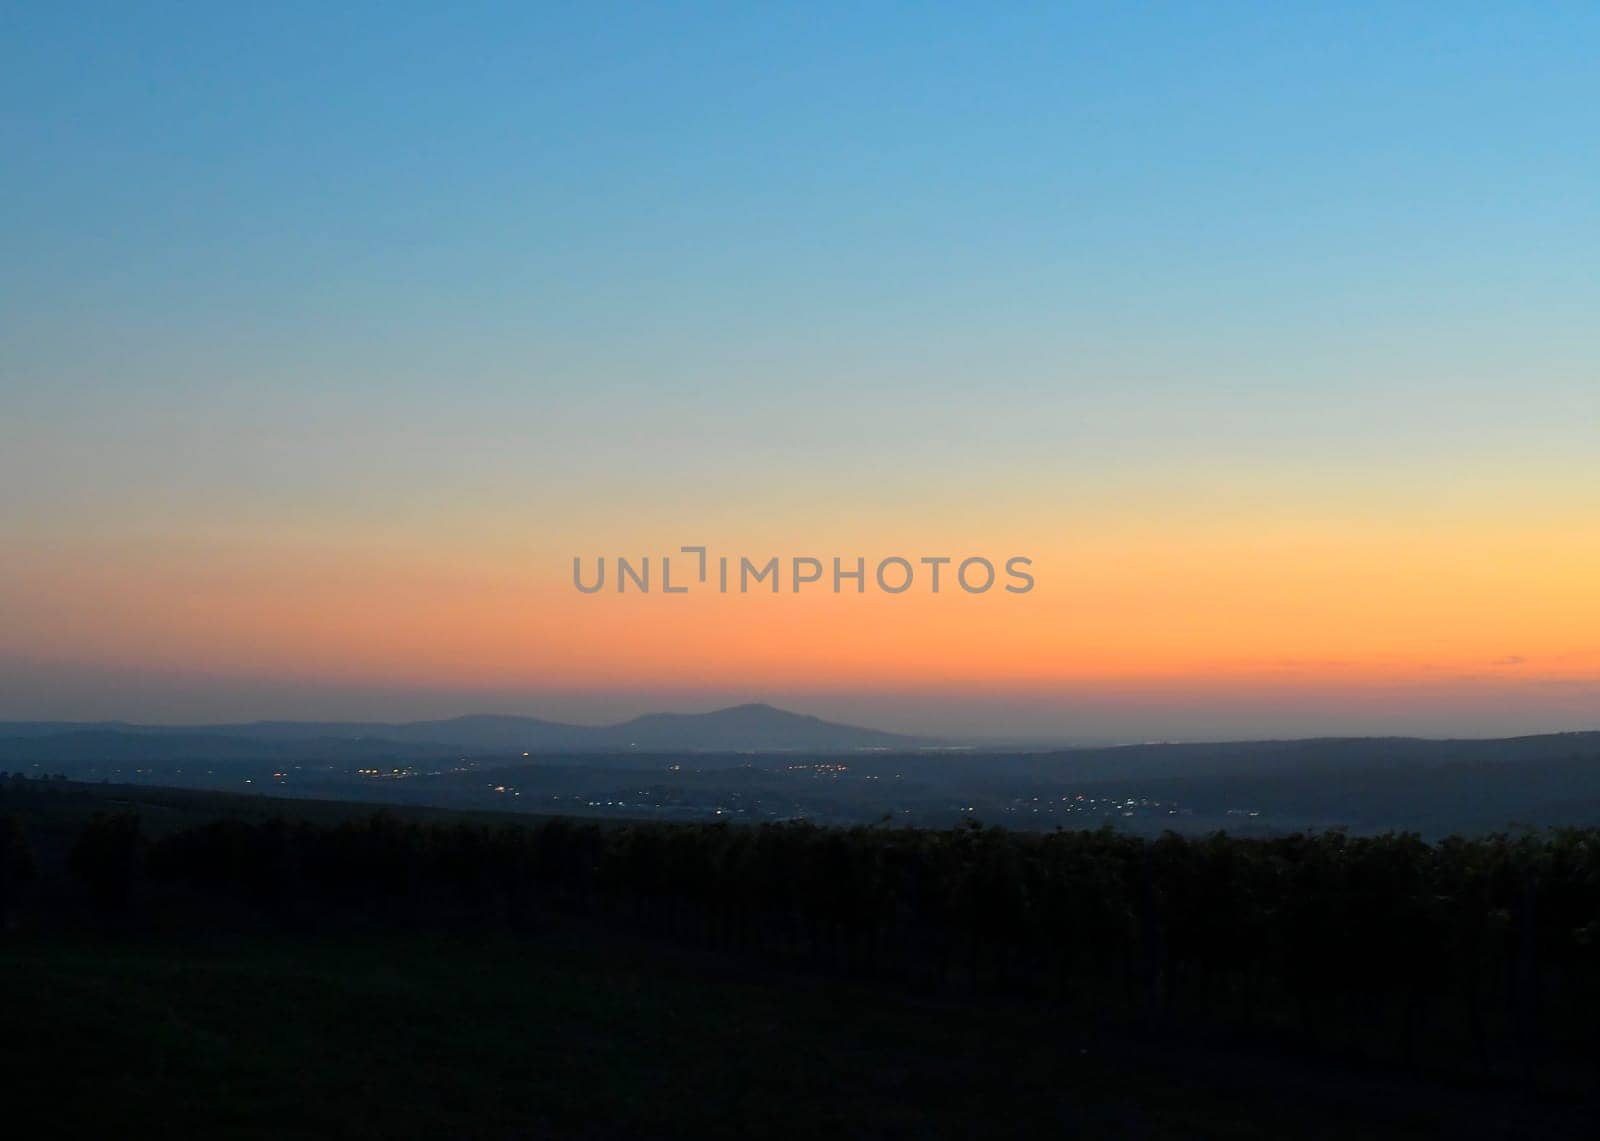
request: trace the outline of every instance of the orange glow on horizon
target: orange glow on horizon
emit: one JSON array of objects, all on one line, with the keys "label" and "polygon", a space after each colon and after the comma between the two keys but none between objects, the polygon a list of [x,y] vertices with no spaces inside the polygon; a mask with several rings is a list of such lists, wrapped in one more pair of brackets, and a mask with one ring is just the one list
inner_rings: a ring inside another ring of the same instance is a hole
[{"label": "orange glow on horizon", "polygon": [[[1502,677],[1555,679],[1600,676],[1600,538],[1574,523],[1548,520],[1524,525],[1404,527],[1233,524],[1209,529],[1128,526],[1040,547],[1001,535],[950,553],[1029,554],[1039,585],[1026,595],[941,593],[829,593],[825,584],[777,594],[615,594],[582,595],[570,586],[572,552],[347,544],[228,541],[65,545],[5,571],[7,593],[33,601],[10,625],[17,643],[50,646],[59,656],[96,664],[387,683],[496,686],[731,685],[813,688],[934,689],[957,685],[1030,689],[1060,684],[1183,683],[1199,689],[1228,682],[1361,684]],[[908,558],[949,548],[932,543],[902,550]],[[851,556],[868,545],[814,550]],[[730,545],[724,551],[765,556],[763,549]]]}]

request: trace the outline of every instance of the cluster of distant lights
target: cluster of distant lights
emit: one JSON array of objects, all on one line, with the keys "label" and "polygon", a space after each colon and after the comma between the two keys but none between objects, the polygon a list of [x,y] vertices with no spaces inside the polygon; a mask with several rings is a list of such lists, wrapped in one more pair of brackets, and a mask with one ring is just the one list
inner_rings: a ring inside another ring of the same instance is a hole
[{"label": "cluster of distant lights", "polygon": [[[1173,804],[1146,798],[1100,798],[1077,794],[1061,796],[1057,802],[1035,796],[1026,805],[1019,799],[1009,804],[997,806],[1000,811],[1013,814],[1025,810],[1032,814],[1044,813],[1052,814],[1065,805],[1064,811],[1071,813],[1095,813],[1103,815],[1118,813],[1124,817],[1133,817],[1142,810],[1165,811],[1166,816],[1187,815],[1192,811]],[[958,811],[969,813],[978,812],[978,805],[955,805]],[[1245,815],[1244,810],[1232,810],[1230,814]],[[1260,813],[1248,812],[1253,816]]]},{"label": "cluster of distant lights", "polygon": [[[1186,815],[1192,812],[1177,805],[1144,798],[1099,798],[1078,794],[1062,796],[1054,802],[1034,796],[1026,806],[1019,801],[998,808],[1012,815],[1025,808],[1030,814],[1053,813],[1063,804],[1067,812],[1119,813],[1124,817],[1133,817],[1143,810],[1165,811],[1168,816]],[[593,809],[627,809],[653,811],[705,812],[713,816],[746,815],[747,809],[718,806],[671,804],[588,798],[575,794],[571,799]],[[849,771],[848,765],[836,762],[786,764],[784,771],[836,777]],[[355,770],[357,776],[381,779],[404,779],[417,775],[417,769],[409,767],[361,768]],[[487,786],[494,794],[521,797],[521,791],[511,786],[499,784]],[[1227,816],[1260,817],[1259,810],[1227,809]],[[957,805],[955,810],[969,814],[979,811],[978,805]],[[274,771],[270,778],[281,781],[290,776],[286,771]],[[155,769],[134,768],[135,775],[155,774]],[[681,772],[681,764],[673,763],[666,766],[669,772]],[[460,759],[468,768],[477,767],[465,757]],[[551,802],[566,799],[558,794],[550,794]],[[876,781],[878,776],[869,774],[865,780]],[[910,809],[900,809],[900,814],[908,814]],[[894,774],[896,780],[903,779],[902,774]],[[248,777],[243,783],[253,783]]]},{"label": "cluster of distant lights", "polygon": [[[1147,798],[1098,798],[1081,794],[1063,795],[1056,802],[1034,796],[1026,806],[1020,800],[996,807],[1005,813],[1014,814],[1025,809],[1031,814],[1054,813],[1064,804],[1067,813],[1118,813],[1124,817],[1134,817],[1142,811],[1164,811],[1167,816],[1189,815],[1193,810]],[[748,808],[637,801],[591,799],[575,793],[571,799],[591,809],[626,809],[659,812],[702,812],[712,816],[748,815]],[[786,764],[785,771],[837,778],[849,771],[849,766],[836,762]],[[415,767],[356,768],[355,775],[377,779],[405,779],[419,774]],[[494,794],[521,797],[521,790],[501,784],[487,786]],[[1258,810],[1232,808],[1225,811],[1227,816],[1253,818],[1262,815]],[[956,811],[969,814],[979,812],[979,805],[952,805]],[[157,769],[140,767],[132,769],[133,775],[156,775]],[[477,767],[476,763],[461,757],[464,767],[450,770],[459,773]],[[285,781],[291,775],[284,770],[270,773],[272,780]],[[680,772],[682,767],[678,762],[666,765],[668,772]],[[548,799],[556,803],[567,798],[559,794],[550,794]],[[866,775],[867,782],[880,780],[878,775]],[[901,808],[897,814],[909,815],[912,810]],[[895,773],[894,780],[902,780],[904,775]],[[215,775],[215,769],[206,769],[207,775]],[[253,780],[246,778],[243,783],[252,784]]]}]

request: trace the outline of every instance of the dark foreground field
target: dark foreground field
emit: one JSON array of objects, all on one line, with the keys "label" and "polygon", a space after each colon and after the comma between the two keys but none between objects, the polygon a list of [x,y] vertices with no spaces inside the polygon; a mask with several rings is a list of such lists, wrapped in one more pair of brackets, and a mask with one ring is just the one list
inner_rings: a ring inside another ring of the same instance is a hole
[{"label": "dark foreground field", "polygon": [[30,1137],[589,1137],[1582,1138],[1594,1132],[1595,839],[1588,832],[1430,847],[1411,839],[1145,842],[1113,835],[635,826],[421,811],[375,817],[361,807],[56,782],[9,781],[1,790],[0,1079],[7,1119]]},{"label": "dark foreground field", "polygon": [[346,937],[334,940],[255,938],[223,946],[73,938],[15,940],[0,950],[0,997],[7,1016],[0,1054],[9,1120],[29,1123],[26,1137],[182,1136],[283,1138],[796,1137],[1386,1138],[1586,1136],[1579,1107],[1529,1106],[1505,1091],[1478,1092],[1357,1068],[1097,1034],[1035,1007],[918,1000],[861,985],[749,970],[706,956],[570,929],[528,938]]}]

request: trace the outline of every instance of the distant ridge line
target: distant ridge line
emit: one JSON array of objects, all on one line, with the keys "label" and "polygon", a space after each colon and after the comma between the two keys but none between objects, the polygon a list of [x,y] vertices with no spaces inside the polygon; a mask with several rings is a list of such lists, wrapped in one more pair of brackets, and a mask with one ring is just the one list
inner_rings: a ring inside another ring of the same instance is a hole
[{"label": "distant ridge line", "polygon": [[375,745],[382,743],[421,750],[520,753],[651,751],[850,751],[863,748],[914,749],[943,741],[832,722],[758,702],[701,713],[649,713],[613,724],[587,726],[514,715],[470,714],[447,719],[396,722],[268,721],[199,725],[150,725],[119,721],[93,722],[0,722],[0,756],[30,751],[21,742],[89,745],[144,741],[146,753],[157,738],[188,752],[203,739],[215,747],[222,742],[250,742],[260,746],[333,742]]}]

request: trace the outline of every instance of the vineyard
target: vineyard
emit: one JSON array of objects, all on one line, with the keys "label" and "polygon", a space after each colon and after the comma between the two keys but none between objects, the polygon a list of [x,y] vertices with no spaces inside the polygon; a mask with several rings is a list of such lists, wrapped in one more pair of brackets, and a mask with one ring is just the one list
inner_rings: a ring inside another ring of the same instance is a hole
[{"label": "vineyard", "polygon": [[[958,993],[1048,1004],[1076,1023],[1134,1025],[1154,1032],[1242,1035],[1401,1065],[1571,1089],[1590,1088],[1600,1036],[1600,833],[1584,829],[1425,843],[1411,834],[1352,839],[1336,832],[1265,839],[1163,837],[1149,841],[1111,831],[1016,833],[973,825],[945,831],[876,827],[597,824],[563,817],[526,823],[424,822],[381,813],[338,821],[224,818],[149,835],[135,812],[96,812],[72,837],[58,886],[111,931],[172,914],[293,931],[334,928],[535,931],[554,919],[575,919],[789,969],[843,974],[916,993]],[[46,876],[33,883],[26,821],[14,815],[5,826],[0,891],[12,926],[47,904]]]}]

